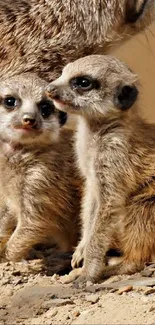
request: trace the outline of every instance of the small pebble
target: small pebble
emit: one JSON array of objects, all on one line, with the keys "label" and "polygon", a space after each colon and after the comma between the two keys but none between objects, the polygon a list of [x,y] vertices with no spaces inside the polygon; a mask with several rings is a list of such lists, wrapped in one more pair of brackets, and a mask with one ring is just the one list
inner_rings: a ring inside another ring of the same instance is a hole
[{"label": "small pebble", "polygon": [[99,296],[97,295],[86,295],[85,298],[85,300],[92,303],[93,304],[97,303],[99,300]]},{"label": "small pebble", "polygon": [[19,284],[22,284],[24,282],[22,278],[16,278],[18,279],[15,278],[12,283],[14,284],[12,285],[16,285],[15,286]]},{"label": "small pebble", "polygon": [[5,292],[7,296],[13,296],[14,293],[13,290],[9,289],[10,288],[5,288]]},{"label": "small pebble", "polygon": [[86,293],[87,292],[94,293],[96,293],[97,290],[96,289],[94,285],[92,285],[85,288]]},{"label": "small pebble", "polygon": [[0,309],[6,309],[6,304],[2,305],[0,305]]},{"label": "small pebble", "polygon": [[62,306],[68,305],[69,304],[73,304],[73,301],[70,299],[52,299],[48,301],[45,301],[43,304],[43,308],[47,308],[48,309],[52,307],[53,306],[57,307]]},{"label": "small pebble", "polygon": [[153,270],[149,269],[144,269],[146,270],[141,271],[141,275],[145,277],[151,277],[153,273]]},{"label": "small pebble", "polygon": [[118,295],[121,295],[125,292],[129,292],[133,290],[133,286],[129,285],[130,286],[126,286],[122,288],[121,288],[117,291]]},{"label": "small pebble", "polygon": [[149,268],[155,268],[155,263],[148,263]]},{"label": "small pebble", "polygon": [[153,288],[151,288],[145,291],[144,294],[144,295],[148,295],[154,293],[155,293],[155,287]]},{"label": "small pebble", "polygon": [[87,281],[86,283],[86,287],[91,286],[94,284],[90,281]]},{"label": "small pebble", "polygon": [[50,309],[46,312],[46,317],[50,318],[56,316],[58,312],[58,311],[54,309],[54,311],[52,308]]},{"label": "small pebble", "polygon": [[155,306],[151,306],[149,310],[149,312],[155,311]]},{"label": "small pebble", "polygon": [[1,285],[5,285],[10,283],[10,280],[8,279],[4,279],[3,281],[2,279]]},{"label": "small pebble", "polygon": [[135,285],[134,290],[135,292],[140,293],[145,291],[148,287],[144,286],[140,286],[136,287]]},{"label": "small pebble", "polygon": [[20,270],[16,270],[12,272],[12,275],[16,276],[20,276],[21,274]]},{"label": "small pebble", "polygon": [[114,288],[110,290],[109,293],[115,293],[117,290],[117,288]]},{"label": "small pebble", "polygon": [[73,314],[74,317],[78,317],[80,314],[80,312],[78,311],[74,311]]}]

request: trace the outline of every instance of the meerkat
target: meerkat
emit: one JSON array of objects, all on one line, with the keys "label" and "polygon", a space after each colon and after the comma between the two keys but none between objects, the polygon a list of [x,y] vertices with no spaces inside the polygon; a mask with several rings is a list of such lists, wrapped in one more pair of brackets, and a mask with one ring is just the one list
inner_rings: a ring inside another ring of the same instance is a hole
[{"label": "meerkat", "polygon": [[62,67],[67,63],[89,54],[94,54],[104,53],[111,50],[111,46],[123,41],[142,30],[155,19],[155,0],[56,0],[35,0],[31,1],[27,0],[0,0],[0,29],[1,33],[0,48],[0,78],[25,72],[33,72],[49,82],[55,79],[61,72]]},{"label": "meerkat", "polygon": [[[78,165],[84,180],[84,191],[81,216],[82,222],[82,236],[73,256],[72,263],[72,268],[79,267],[83,258],[83,267],[73,270],[71,275],[75,277],[79,276],[78,281],[87,280],[96,281],[108,276],[118,274],[133,273],[142,269],[146,262],[152,262],[155,256],[155,144],[155,126],[144,121],[138,114],[138,95],[137,76],[122,62],[109,56],[91,55],[80,59],[67,65],[59,78],[48,86],[47,91],[57,108],[69,113],[77,114],[79,120],[75,143]],[[117,246],[123,254],[119,265],[107,266],[106,253],[111,246]]]},{"label": "meerkat", "polygon": [[66,122],[66,114],[62,113],[57,113],[53,104],[46,96],[44,90],[47,83],[33,74],[27,73],[11,77],[7,79],[1,79],[0,84],[0,250],[1,256],[5,256],[8,260],[17,261],[27,257],[31,248],[35,245],[55,243],[62,252],[70,252],[77,243],[78,233],[78,219],[80,203],[80,191],[81,185],[78,173],[74,167],[74,154],[72,148],[72,142],[71,131],[67,130],[61,130],[61,126]]}]

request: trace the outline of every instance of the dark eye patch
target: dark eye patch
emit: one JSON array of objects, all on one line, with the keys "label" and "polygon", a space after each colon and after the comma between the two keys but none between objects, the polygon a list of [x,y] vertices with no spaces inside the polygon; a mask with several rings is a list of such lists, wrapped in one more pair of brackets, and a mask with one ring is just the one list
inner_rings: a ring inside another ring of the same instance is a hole
[{"label": "dark eye patch", "polygon": [[126,15],[126,23],[131,23],[131,24],[136,22],[143,13],[147,2],[149,0],[144,0],[140,7],[138,11],[137,12],[136,5],[138,1],[139,0],[129,0],[127,4]]},{"label": "dark eye patch", "polygon": [[45,99],[44,99],[38,103],[38,107],[41,114],[44,119],[48,118],[51,114],[53,114],[55,110],[55,106],[54,106],[53,102],[49,101]]},{"label": "dark eye patch", "polygon": [[62,111],[59,111],[58,114],[60,126],[62,126],[66,123],[67,119],[67,113]]},{"label": "dark eye patch", "polygon": [[91,77],[89,76],[78,76],[76,77],[71,79],[69,83],[70,83],[70,85],[73,90],[77,90],[78,92],[78,90],[82,92],[89,91],[93,89],[98,89],[99,87],[99,82]]}]

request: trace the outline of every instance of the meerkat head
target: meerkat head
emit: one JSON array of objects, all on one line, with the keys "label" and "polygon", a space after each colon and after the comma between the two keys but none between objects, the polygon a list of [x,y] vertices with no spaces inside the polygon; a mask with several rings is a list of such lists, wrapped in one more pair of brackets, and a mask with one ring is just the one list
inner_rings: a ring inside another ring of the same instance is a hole
[{"label": "meerkat head", "polygon": [[[92,11],[94,24],[91,24],[91,20],[89,18],[90,12],[88,11],[87,19],[84,19],[83,25],[86,26],[87,30],[91,30],[89,36],[90,40],[94,35],[94,42],[100,42],[100,36],[103,41],[104,45],[104,54],[106,49],[107,53],[112,46],[116,46],[121,42],[128,39],[132,36],[143,30],[148,26],[155,20],[155,0],[90,0],[90,6]],[[84,6],[84,18],[87,11]],[[96,30],[99,30],[97,38]],[[85,42],[89,43],[89,39]],[[96,27],[95,25],[96,21]]]},{"label": "meerkat head", "polygon": [[47,86],[47,93],[53,100],[56,108],[64,111],[85,116],[87,118],[98,119],[113,116],[117,116],[129,110],[133,105],[137,99],[138,91],[135,82],[137,78],[124,63],[117,59],[109,56],[99,55],[92,55],[80,59],[67,65],[64,69],[61,76],[56,80]]},{"label": "meerkat head", "polygon": [[123,0],[124,4],[123,10],[124,22],[124,28],[125,26],[125,25],[129,28],[130,32],[134,34],[135,33],[142,30],[147,26],[153,21],[155,20],[155,0]]},{"label": "meerkat head", "polygon": [[151,22],[155,21],[155,0],[103,0],[105,7],[105,19],[107,20],[106,29],[108,25],[108,31],[107,36],[111,37],[117,41],[123,39],[127,39],[133,35],[141,31],[148,26]]},{"label": "meerkat head", "polygon": [[59,135],[60,125],[64,124],[66,120],[66,114],[60,112],[58,115],[53,103],[45,94],[44,90],[47,83],[36,76],[32,74],[26,73],[6,79],[1,79],[0,84],[0,138],[6,142],[22,144],[47,144],[57,140]]}]

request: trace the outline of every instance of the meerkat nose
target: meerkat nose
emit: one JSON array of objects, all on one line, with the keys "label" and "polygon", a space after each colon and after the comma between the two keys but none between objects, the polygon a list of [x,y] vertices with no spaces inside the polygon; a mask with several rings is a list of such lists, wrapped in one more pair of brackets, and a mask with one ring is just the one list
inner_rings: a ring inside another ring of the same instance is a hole
[{"label": "meerkat nose", "polygon": [[58,89],[55,85],[51,83],[46,89],[46,92],[49,97],[53,99],[59,99],[60,98]]},{"label": "meerkat nose", "polygon": [[36,123],[36,119],[34,115],[29,113],[25,113],[22,118],[22,122],[23,126],[28,127],[33,127]]}]

